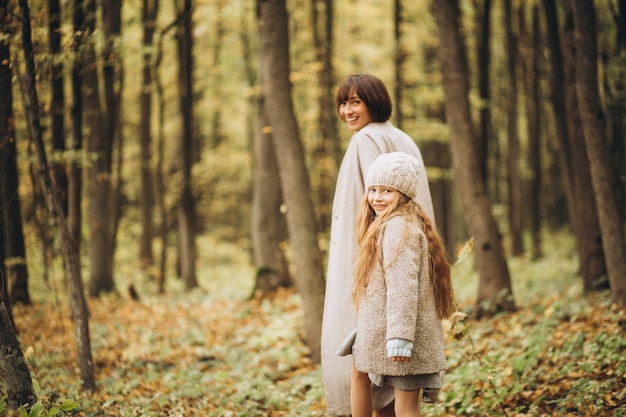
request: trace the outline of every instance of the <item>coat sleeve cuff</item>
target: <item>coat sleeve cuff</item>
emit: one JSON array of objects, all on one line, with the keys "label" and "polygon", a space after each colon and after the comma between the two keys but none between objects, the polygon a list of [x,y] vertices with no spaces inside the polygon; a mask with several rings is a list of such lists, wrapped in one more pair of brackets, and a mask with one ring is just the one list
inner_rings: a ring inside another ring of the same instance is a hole
[{"label": "coat sleeve cuff", "polygon": [[411,357],[411,353],[413,346],[413,342],[408,340],[395,338],[397,339],[393,339],[387,340],[386,344],[387,354],[389,358],[394,357]]}]

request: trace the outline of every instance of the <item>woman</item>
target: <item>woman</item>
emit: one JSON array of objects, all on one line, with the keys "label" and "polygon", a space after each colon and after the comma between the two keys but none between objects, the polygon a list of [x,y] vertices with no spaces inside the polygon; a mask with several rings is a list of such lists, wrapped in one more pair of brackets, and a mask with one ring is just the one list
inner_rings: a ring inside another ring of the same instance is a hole
[{"label": "woman", "polygon": [[[399,151],[412,155],[423,165],[421,154],[414,140],[407,134],[390,123],[392,104],[388,91],[381,79],[369,74],[355,74],[347,77],[340,83],[335,96],[336,105],[339,116],[354,133],[350,141],[339,170],[333,203],[324,312],[322,331],[322,367],[324,387],[328,409],[331,414],[346,415],[351,413],[350,398],[352,371],[352,360],[348,357],[341,357],[336,354],[337,348],[356,325],[356,313],[351,300],[353,281],[353,262],[356,251],[355,234],[355,221],[359,203],[365,191],[365,174],[370,164],[381,154]],[[379,417],[393,416],[393,390],[388,387],[378,388],[373,389],[373,405]],[[423,169],[419,174],[417,200],[430,218],[434,219],[432,204],[426,173]]]}]

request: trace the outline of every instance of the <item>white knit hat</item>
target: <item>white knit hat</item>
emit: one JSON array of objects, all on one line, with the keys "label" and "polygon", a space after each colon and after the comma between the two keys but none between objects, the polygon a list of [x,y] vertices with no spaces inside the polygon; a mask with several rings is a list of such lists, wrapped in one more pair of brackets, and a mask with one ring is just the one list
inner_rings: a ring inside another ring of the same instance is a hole
[{"label": "white knit hat", "polygon": [[392,188],[404,194],[413,200],[417,196],[418,180],[418,175],[420,171],[420,163],[416,158],[408,154],[401,152],[393,152],[380,155],[370,166],[367,171],[366,180],[366,188],[368,189],[372,186],[384,186]]}]

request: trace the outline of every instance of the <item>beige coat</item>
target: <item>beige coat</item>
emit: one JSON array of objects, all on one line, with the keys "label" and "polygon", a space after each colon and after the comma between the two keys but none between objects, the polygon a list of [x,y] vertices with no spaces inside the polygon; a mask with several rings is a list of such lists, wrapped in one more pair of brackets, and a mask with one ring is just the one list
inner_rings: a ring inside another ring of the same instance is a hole
[{"label": "beige coat", "polygon": [[[356,326],[356,315],[351,298],[353,283],[353,260],[356,248],[355,237],[355,220],[359,204],[365,193],[365,174],[368,167],[380,154],[399,151],[413,155],[423,164],[421,154],[416,144],[411,137],[388,122],[383,123],[370,123],[354,134],[344,156],[338,175],[333,204],[324,311],[322,330],[322,369],[325,394],[328,409],[331,414],[346,415],[350,414],[350,382],[352,363],[352,356],[339,357],[336,352],[343,340]],[[430,218],[434,219],[432,204],[425,168],[419,175],[417,200]],[[393,399],[393,392],[387,388],[374,391],[374,405],[377,410],[388,404]]]},{"label": "beige coat", "polygon": [[[367,373],[397,376],[438,373],[446,369],[442,324],[436,314],[436,308],[429,268],[428,241],[423,231],[414,225],[406,224],[409,220],[406,215],[390,217],[384,225],[378,237],[378,245],[382,263],[377,263],[370,279],[365,295],[359,304],[356,338],[353,348],[353,355],[356,367],[359,371]],[[412,341],[414,346],[408,363],[390,361],[387,356],[386,341],[391,339],[402,339]]]}]

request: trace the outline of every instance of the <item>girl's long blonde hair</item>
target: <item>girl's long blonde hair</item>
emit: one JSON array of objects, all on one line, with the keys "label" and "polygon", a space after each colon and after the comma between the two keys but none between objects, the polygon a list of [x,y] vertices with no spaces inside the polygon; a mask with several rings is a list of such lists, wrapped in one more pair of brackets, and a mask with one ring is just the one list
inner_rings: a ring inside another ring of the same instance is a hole
[{"label": "girl's long blonde hair", "polygon": [[396,192],[397,197],[388,210],[378,217],[369,204],[366,194],[361,203],[356,222],[357,255],[355,265],[355,280],[353,292],[353,301],[357,308],[361,299],[364,295],[377,262],[383,264],[377,242],[377,238],[382,227],[390,218],[397,216],[406,216],[409,220],[409,226],[420,227],[427,237],[429,254],[429,266],[432,285],[434,292],[437,315],[439,319],[447,318],[455,311],[456,307],[450,274],[450,269],[444,244],[432,223],[419,204],[400,192]]}]

